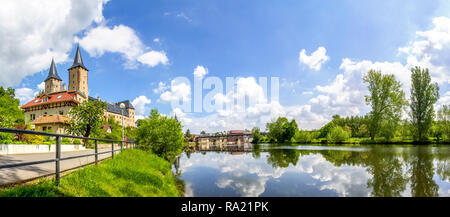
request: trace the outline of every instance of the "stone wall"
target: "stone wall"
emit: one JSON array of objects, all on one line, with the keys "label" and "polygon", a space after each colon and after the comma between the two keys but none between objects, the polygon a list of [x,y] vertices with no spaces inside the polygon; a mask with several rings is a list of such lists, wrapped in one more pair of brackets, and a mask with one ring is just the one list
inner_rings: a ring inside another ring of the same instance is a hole
[{"label": "stone wall", "polygon": [[[56,146],[57,145],[44,145],[22,144],[0,144],[0,155],[15,154],[39,153],[44,153],[55,152]],[[85,146],[79,145],[69,145],[63,144],[65,145],[61,145],[61,152],[70,151],[86,150]]]}]

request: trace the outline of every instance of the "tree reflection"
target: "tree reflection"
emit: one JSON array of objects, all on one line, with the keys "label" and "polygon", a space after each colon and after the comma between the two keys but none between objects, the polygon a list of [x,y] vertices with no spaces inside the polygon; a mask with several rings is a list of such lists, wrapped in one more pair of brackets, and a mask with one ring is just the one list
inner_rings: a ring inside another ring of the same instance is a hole
[{"label": "tree reflection", "polygon": [[258,159],[260,158],[261,150],[261,146],[258,144],[253,144],[252,153],[253,158]]},{"label": "tree reflection", "polygon": [[272,165],[272,167],[277,168],[285,168],[289,166],[291,163],[294,167],[297,163],[299,158],[299,151],[294,149],[269,149],[268,152],[269,152],[268,163]]},{"label": "tree reflection", "polygon": [[400,160],[400,156],[397,156],[392,150],[388,150],[380,148],[375,148],[370,151],[366,162],[368,166],[367,171],[373,176],[367,182],[367,188],[373,187],[372,188],[371,196],[380,197],[396,197],[401,196],[401,192],[403,192],[406,188],[406,183],[409,181],[403,172],[402,164]]},{"label": "tree reflection", "polygon": [[411,175],[410,182],[411,180],[411,192],[412,196],[417,197],[433,197],[438,196],[438,191],[439,187],[433,180],[434,171],[433,162],[433,158],[430,147],[420,147],[412,149],[413,154],[410,157],[409,161],[411,166],[409,172]]}]

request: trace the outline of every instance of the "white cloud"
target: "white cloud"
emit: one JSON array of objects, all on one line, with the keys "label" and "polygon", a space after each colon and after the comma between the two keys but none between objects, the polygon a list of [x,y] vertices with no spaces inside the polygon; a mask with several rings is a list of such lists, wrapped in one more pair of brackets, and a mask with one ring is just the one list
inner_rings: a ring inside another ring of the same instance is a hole
[{"label": "white cloud", "polygon": [[146,53],[138,57],[138,61],[142,63],[151,67],[153,67],[159,64],[166,65],[168,64],[168,59],[164,51],[151,51]]},{"label": "white cloud", "polygon": [[407,64],[404,66],[409,69],[417,65],[419,66],[428,68],[433,81],[442,84],[450,84],[450,18],[446,17],[437,17],[432,20],[434,26],[433,29],[426,31],[420,31],[416,32],[417,39],[409,43],[409,45],[398,49],[401,54],[406,54],[407,58]]},{"label": "white cloud", "polygon": [[165,82],[160,81],[158,84],[158,88],[153,89],[153,92],[156,94],[161,93],[163,92],[169,88],[166,84]]},{"label": "white cloud", "polygon": [[92,56],[97,57],[101,56],[106,52],[120,53],[127,60],[125,66],[128,68],[133,68],[137,67],[137,61],[148,66],[153,67],[159,64],[163,64],[164,65],[168,63],[168,59],[166,55],[163,51],[154,51],[144,52],[147,48],[138,37],[133,29],[127,26],[121,24],[111,28],[103,25],[98,26],[86,32],[83,38],[77,39],[82,47]]},{"label": "white cloud", "polygon": [[[316,90],[322,93],[308,101],[314,113],[328,121],[333,114],[338,114],[343,116],[363,114],[370,109],[365,105],[364,96],[368,94],[367,87],[362,78],[370,69],[379,70],[384,74],[394,74],[397,80],[402,83],[403,90],[408,99],[410,95],[411,80],[410,79],[411,74],[410,69],[415,66],[419,66],[423,68],[428,68],[433,82],[438,82],[444,91],[449,83],[450,71],[450,30],[450,19],[445,17],[440,17],[433,19],[434,28],[428,31],[421,32],[417,32],[418,39],[414,40],[407,46],[398,49],[400,54],[406,54],[406,64],[395,61],[374,62],[369,60],[356,61],[349,58],[344,58],[339,69],[344,71],[337,75],[335,79],[331,84],[323,86],[316,86]],[[440,104],[450,101],[450,97],[444,94],[438,102]]]},{"label": "white cloud", "polygon": [[153,41],[153,42],[158,43],[160,42],[160,39],[159,38],[155,38]]},{"label": "white cloud", "polygon": [[189,22],[193,21],[192,20],[191,18],[186,15],[182,12],[180,14],[179,12],[176,16],[176,17],[184,19]]},{"label": "white cloud", "polygon": [[24,104],[34,99],[35,93],[32,89],[28,88],[19,88],[15,90],[15,97],[19,99],[21,104]]},{"label": "white cloud", "polygon": [[38,95],[39,91],[44,91],[45,89],[45,82],[41,82],[35,87],[38,89],[34,90],[30,88],[17,88],[15,91],[16,99],[17,97],[20,101],[21,106],[22,105],[27,103],[33,99]]},{"label": "white cloud", "polygon": [[329,56],[326,55],[326,49],[323,47],[317,47],[319,48],[315,51],[309,56],[306,54],[306,50],[304,49],[303,48],[299,55],[299,59],[300,63],[307,65],[310,69],[317,71],[321,69],[321,66],[329,60]]},{"label": "white cloud", "polygon": [[305,91],[301,93],[304,95],[311,95],[314,93],[311,91]]},{"label": "white cloud", "polygon": [[135,108],[135,112],[136,116],[141,116],[145,115],[146,110],[149,110],[146,107],[146,105],[151,103],[151,100],[147,98],[148,97],[142,95],[136,98],[132,101],[132,103]]},{"label": "white cloud", "polygon": [[442,96],[441,96],[437,103],[437,104],[442,105],[450,105],[450,91],[448,91]]},{"label": "white cloud", "polygon": [[202,66],[198,65],[195,69],[193,73],[193,74],[196,78],[200,78],[201,80],[207,73],[208,75],[208,69]]},{"label": "white cloud", "polygon": [[0,73],[0,85],[5,86],[11,86],[18,85],[23,78],[48,68],[53,56],[57,64],[68,60],[68,53],[72,51],[74,35],[87,28],[93,23],[101,23],[104,19],[102,14],[103,6],[108,0],[61,0],[57,1],[47,0],[36,0],[32,1],[20,0],[7,0],[2,2],[2,7],[0,7],[0,64],[2,67],[2,73]]},{"label": "white cloud", "polygon": [[45,89],[45,82],[41,82],[41,83],[37,85],[39,91],[40,90],[41,91]]},{"label": "white cloud", "polygon": [[160,100],[164,102],[180,101],[186,102],[191,100],[191,89],[190,84],[185,83],[174,80],[172,80],[171,83],[170,90],[168,90],[164,92],[160,95]]}]

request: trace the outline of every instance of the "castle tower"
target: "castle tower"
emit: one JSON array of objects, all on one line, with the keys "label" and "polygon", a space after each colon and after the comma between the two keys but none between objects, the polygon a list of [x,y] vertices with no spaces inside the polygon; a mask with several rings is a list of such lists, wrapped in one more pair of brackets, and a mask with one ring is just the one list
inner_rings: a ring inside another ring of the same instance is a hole
[{"label": "castle tower", "polygon": [[51,64],[49,71],[49,73],[46,79],[45,80],[45,92],[46,94],[59,91],[61,90],[61,84],[62,80],[59,76],[56,69],[55,64],[53,58]]},{"label": "castle tower", "polygon": [[77,90],[84,94],[86,99],[87,99],[89,95],[88,86],[88,69],[84,66],[80,52],[79,46],[77,46],[76,54],[74,60],[73,65],[68,69],[69,73],[69,86],[68,90],[71,91],[77,91]]}]

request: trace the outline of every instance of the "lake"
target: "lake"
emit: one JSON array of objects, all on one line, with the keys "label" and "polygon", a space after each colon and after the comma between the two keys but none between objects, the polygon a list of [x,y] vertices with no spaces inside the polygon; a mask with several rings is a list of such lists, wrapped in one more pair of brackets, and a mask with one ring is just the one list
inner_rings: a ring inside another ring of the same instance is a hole
[{"label": "lake", "polygon": [[184,182],[185,186],[185,196],[203,197],[201,196],[256,197],[272,196],[279,197],[352,197],[435,196],[450,197],[450,146],[440,146],[408,145],[398,146],[386,145],[350,146],[282,145],[263,144],[259,145],[246,144],[238,146],[228,146],[227,148],[211,147],[201,149],[197,148],[195,152],[183,153],[175,162],[173,169]]}]

